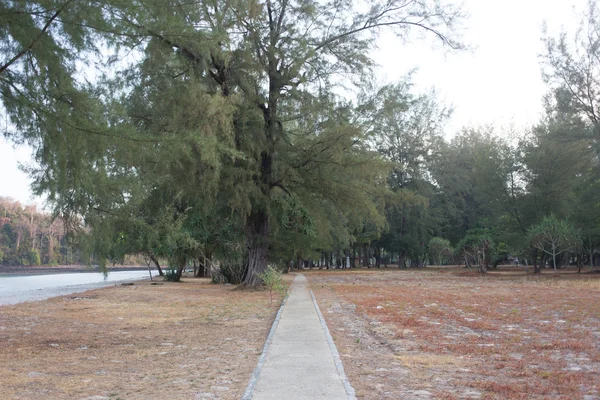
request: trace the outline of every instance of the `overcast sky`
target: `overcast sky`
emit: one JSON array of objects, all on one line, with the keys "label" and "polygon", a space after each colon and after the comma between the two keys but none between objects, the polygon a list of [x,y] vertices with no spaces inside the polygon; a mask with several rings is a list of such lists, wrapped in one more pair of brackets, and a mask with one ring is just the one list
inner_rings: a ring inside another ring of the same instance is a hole
[{"label": "overcast sky", "polygon": [[[540,73],[539,55],[543,50],[541,41],[543,21],[547,21],[549,30],[557,33],[563,26],[570,32],[576,28],[577,20],[575,10],[584,11],[586,0],[464,0],[465,9],[469,16],[464,35],[465,41],[473,47],[473,51],[447,54],[421,42],[401,44],[390,35],[383,35],[379,50],[374,54],[381,67],[379,72],[381,82],[393,82],[415,67],[419,68],[413,80],[421,91],[435,86],[441,100],[456,109],[446,133],[451,135],[464,126],[492,124],[497,126],[513,124],[516,128],[529,126],[539,119],[542,110],[541,99],[547,89],[542,81]],[[41,203],[40,199],[32,199],[29,190],[30,179],[18,169],[18,163],[28,163],[30,159],[30,149],[23,147],[15,149],[6,139],[0,139],[0,196],[8,196],[25,203]]]}]

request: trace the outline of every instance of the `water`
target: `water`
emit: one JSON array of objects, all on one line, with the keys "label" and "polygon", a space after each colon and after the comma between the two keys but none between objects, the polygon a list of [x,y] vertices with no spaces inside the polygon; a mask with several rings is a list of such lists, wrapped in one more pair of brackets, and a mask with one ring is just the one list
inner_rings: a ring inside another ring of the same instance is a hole
[{"label": "water", "polygon": [[[52,297],[71,294],[113,285],[122,282],[135,280],[148,279],[149,275],[148,271],[139,270],[137,271],[120,271],[110,272],[106,278],[102,273],[95,272],[83,273],[72,273],[45,275],[25,276],[0,276],[0,305],[16,304],[27,301],[34,301],[43,300]],[[155,270],[152,275],[156,275]]]}]

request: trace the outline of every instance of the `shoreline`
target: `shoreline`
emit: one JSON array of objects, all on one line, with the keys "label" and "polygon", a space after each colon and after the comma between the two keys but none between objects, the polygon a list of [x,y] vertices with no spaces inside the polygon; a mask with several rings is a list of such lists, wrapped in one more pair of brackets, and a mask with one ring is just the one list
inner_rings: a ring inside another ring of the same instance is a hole
[{"label": "shoreline", "polygon": [[[100,268],[96,266],[76,265],[62,265],[60,266],[0,266],[0,276],[9,275],[43,275],[67,273],[80,273],[101,272]],[[112,266],[107,268],[108,272],[148,270],[148,266],[126,266],[120,265],[118,266]]]}]

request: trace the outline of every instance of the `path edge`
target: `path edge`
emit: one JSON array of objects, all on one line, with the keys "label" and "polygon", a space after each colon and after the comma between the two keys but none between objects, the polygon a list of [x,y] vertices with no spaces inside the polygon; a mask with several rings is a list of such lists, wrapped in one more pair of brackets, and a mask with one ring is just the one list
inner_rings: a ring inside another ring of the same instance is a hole
[{"label": "path edge", "polygon": [[355,391],[348,379],[345,373],[342,362],[337,349],[323,316],[317,303],[316,299],[312,290],[310,290],[312,300],[322,327],[324,332],[331,352],[334,360],[335,365],[346,392],[347,396],[349,400],[356,400],[356,396]]},{"label": "path edge", "polygon": [[255,387],[258,380],[264,364],[266,360],[267,355],[271,345],[273,337],[280,320],[282,312],[287,301],[291,287],[290,289],[284,298],[276,315],[268,334],[260,356],[256,366],[253,371],[248,384],[241,399],[242,400],[248,400],[252,399],[254,392]]}]

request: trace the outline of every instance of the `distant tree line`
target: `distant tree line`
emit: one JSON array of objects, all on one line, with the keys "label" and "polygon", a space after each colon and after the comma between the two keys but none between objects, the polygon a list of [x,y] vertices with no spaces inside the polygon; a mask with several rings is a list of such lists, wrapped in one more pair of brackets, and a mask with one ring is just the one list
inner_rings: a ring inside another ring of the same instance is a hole
[{"label": "distant tree line", "polygon": [[24,206],[19,202],[6,197],[0,197],[0,265],[23,266],[78,264],[82,262],[80,252],[77,247],[73,247],[67,236],[64,221],[60,218],[52,218],[50,214],[38,211],[35,205],[28,205]]}]

